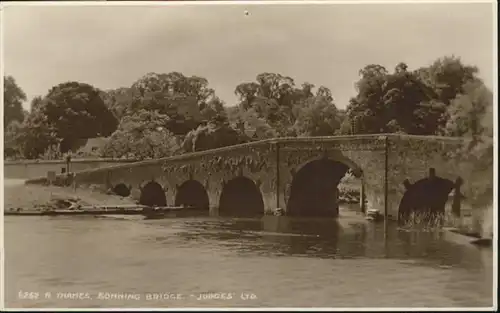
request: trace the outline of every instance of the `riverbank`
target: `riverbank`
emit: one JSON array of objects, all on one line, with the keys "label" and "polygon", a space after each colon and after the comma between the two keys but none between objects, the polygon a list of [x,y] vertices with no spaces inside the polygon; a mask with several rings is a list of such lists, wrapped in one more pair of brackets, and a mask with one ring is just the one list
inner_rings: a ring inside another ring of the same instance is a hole
[{"label": "riverbank", "polygon": [[346,179],[342,180],[338,186],[339,198],[339,204],[359,204],[361,195],[361,182],[357,179]]},{"label": "riverbank", "polygon": [[110,195],[88,189],[77,189],[76,191],[70,187],[43,186],[41,185],[25,185],[22,180],[16,181],[4,180],[4,210],[6,211],[12,208],[21,208],[24,210],[33,210],[41,206],[55,201],[59,199],[67,199],[72,202],[76,202],[81,205],[95,206],[110,205],[132,205],[136,204],[133,199],[114,195]]}]

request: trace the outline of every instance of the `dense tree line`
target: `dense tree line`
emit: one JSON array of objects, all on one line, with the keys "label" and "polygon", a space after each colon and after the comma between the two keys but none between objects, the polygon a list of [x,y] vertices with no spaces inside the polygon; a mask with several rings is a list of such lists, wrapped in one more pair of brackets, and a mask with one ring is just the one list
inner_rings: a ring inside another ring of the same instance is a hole
[{"label": "dense tree line", "polygon": [[493,136],[492,93],[477,76],[478,72],[476,67],[463,64],[460,59],[452,56],[440,58],[430,65],[412,70],[405,63],[398,63],[392,72],[380,65],[372,64],[361,69],[356,87],[357,95],[350,100],[345,110],[338,109],[331,91],[325,86],[316,87],[308,81],[298,85],[293,78],[276,73],[260,73],[253,82],[243,82],[235,86],[238,103],[228,106],[218,97],[205,78],[174,72],[164,74],[150,73],[140,78],[130,87],[104,91],[87,84],[76,82],[65,82],[51,88],[46,95],[32,99],[30,112],[23,111],[22,104],[27,98],[12,76],[4,77],[4,119],[5,157],[30,159],[43,158],[57,158],[70,151],[77,152],[90,138],[107,137],[106,145],[96,152],[98,156],[105,157],[147,159],[209,149],[273,137],[308,136],[324,136],[346,134],[400,133],[424,135],[467,136],[475,139],[478,157],[486,158],[491,144],[479,138]]}]

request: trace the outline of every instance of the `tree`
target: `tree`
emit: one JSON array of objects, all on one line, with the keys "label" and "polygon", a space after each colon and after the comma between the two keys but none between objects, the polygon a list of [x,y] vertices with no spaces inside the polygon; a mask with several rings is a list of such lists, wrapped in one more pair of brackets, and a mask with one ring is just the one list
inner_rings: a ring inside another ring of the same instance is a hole
[{"label": "tree", "polygon": [[134,109],[132,114],[136,114],[135,112],[142,110],[156,111],[169,117],[169,121],[166,127],[167,129],[176,135],[184,135],[191,130],[197,127],[202,121],[202,117],[198,106],[194,97],[190,97],[182,95],[170,95],[159,92],[155,92],[153,93],[145,94],[144,97],[135,99],[133,105]]},{"label": "tree", "polygon": [[347,115],[350,121],[354,121],[356,118],[356,123],[358,124],[357,131],[364,133],[376,133],[380,132],[383,125],[380,117],[384,112],[381,99],[383,98],[384,92],[384,86],[388,72],[383,66],[371,64],[369,64],[359,71],[360,76],[360,80],[355,84],[358,92],[357,97],[351,98],[347,110]]},{"label": "tree", "polygon": [[302,94],[302,98],[308,98],[313,96],[313,95],[312,91],[315,86],[315,85],[308,82],[306,82],[302,84],[302,91],[301,89]]},{"label": "tree", "polygon": [[254,82],[249,82],[251,83],[243,83],[238,85],[235,90],[235,94],[240,98],[240,105],[242,109],[247,110],[249,109],[258,95],[260,89],[260,85]]},{"label": "tree", "polygon": [[108,108],[116,117],[119,120],[126,115],[133,101],[135,96],[134,94],[134,90],[130,88],[122,88],[124,87],[105,91],[101,91],[100,95],[103,100]]},{"label": "tree", "polygon": [[250,137],[255,140],[261,140],[265,139],[274,138],[278,136],[278,135],[275,129],[269,125],[267,121],[256,113],[254,109],[244,110],[239,107],[232,107],[227,109],[228,120],[230,125],[243,136],[246,135]]},{"label": "tree", "polygon": [[328,88],[324,86],[320,86],[318,90],[317,91],[316,96],[319,97],[320,97],[329,102],[331,102],[333,101],[333,97],[331,92]]},{"label": "tree", "polygon": [[285,105],[290,104],[290,97],[292,94],[294,87],[294,80],[290,77],[279,74],[273,73],[262,73],[257,75],[256,79],[259,84],[259,95],[270,99],[274,99],[281,105]]},{"label": "tree", "polygon": [[120,158],[124,157],[138,159],[146,159],[166,157],[175,154],[180,148],[180,140],[170,132],[166,127],[170,117],[155,111],[142,110],[131,116],[127,116],[122,119],[118,128],[111,136],[102,151],[102,156],[107,157]]},{"label": "tree", "polygon": [[350,120],[347,116],[347,112],[348,111],[339,109],[338,112],[339,120],[341,121],[338,131],[337,129],[337,134],[342,135],[350,135],[354,133],[355,121]]},{"label": "tree", "polygon": [[[240,106],[246,110],[253,108],[258,112],[264,114],[265,112],[256,108],[261,105],[267,101],[271,101],[278,106],[292,106],[293,102],[300,96],[303,94],[302,90],[295,88],[295,84],[293,78],[274,73],[262,73],[256,76],[256,82],[250,82],[239,84],[235,90],[235,94],[239,96],[240,100]],[[313,85],[306,83],[305,89]]]},{"label": "tree", "polygon": [[71,150],[76,143],[83,139],[109,136],[116,130],[118,121],[107,107],[100,96],[100,91],[88,84],[76,82],[68,82],[57,85],[51,89],[40,105],[40,113],[46,116],[46,120],[49,125],[55,132],[56,137],[60,140],[62,153]]},{"label": "tree", "polygon": [[219,123],[210,122],[206,125],[201,125],[196,129],[187,134],[182,145],[185,152],[190,152],[201,151],[239,144],[249,141],[248,137],[238,132],[230,126],[227,122]]},{"label": "tree", "polygon": [[30,110],[32,111],[36,111],[40,109],[43,103],[43,98],[41,96],[37,96],[33,98],[30,104]]},{"label": "tree", "polygon": [[15,159],[21,156],[20,138],[22,131],[22,124],[15,120],[8,125],[5,131],[4,136],[4,158],[11,158]]},{"label": "tree", "polygon": [[396,132],[409,134],[430,135],[439,133],[446,123],[448,117],[445,113],[452,99],[464,91],[464,87],[468,82],[476,81],[477,68],[462,64],[459,58],[451,57],[445,57],[437,60],[428,67],[423,67],[411,72],[405,63],[398,63],[393,73],[389,73],[383,66],[371,64],[360,70],[360,79],[356,85],[358,92],[357,96],[351,99],[347,109],[347,116],[348,122],[344,123],[343,131],[348,130],[348,125],[352,125],[351,130],[360,133],[367,133]]},{"label": "tree", "polygon": [[227,113],[224,107],[224,102],[219,98],[215,96],[200,107],[201,110],[200,113],[204,122],[207,122],[216,120],[227,119]]},{"label": "tree", "polygon": [[170,72],[172,73],[165,74],[149,73],[145,75],[133,84],[131,88],[138,91],[141,96],[143,96],[148,93],[160,92],[172,95],[182,95],[188,97],[192,97],[195,99],[195,103],[199,106],[209,100],[214,94],[214,90],[208,87],[208,80],[204,78],[196,76],[187,77],[178,72]]},{"label": "tree", "polygon": [[433,94],[414,72],[409,72],[407,64],[399,63],[396,67],[393,74],[387,76],[383,88],[383,96],[382,100],[384,113],[382,122],[386,125],[381,125],[383,132],[400,132],[408,134],[427,135],[435,134],[439,127],[440,117],[444,112],[444,108],[436,103],[431,102]]},{"label": "tree", "polygon": [[485,85],[477,81],[472,81],[465,84],[463,88],[464,93],[456,96],[451,102],[447,109],[447,122],[444,126],[442,131],[443,135],[459,137],[473,137],[486,135],[493,136],[493,117],[492,113],[493,101],[493,94]]},{"label": "tree", "polygon": [[22,89],[18,86],[15,80],[12,76],[4,76],[4,130],[6,130],[10,123],[14,121],[20,122],[20,123],[24,121],[25,114],[21,104],[26,100],[26,95]]},{"label": "tree", "polygon": [[[339,112],[336,107],[331,101],[332,97],[327,94],[326,95],[313,97],[305,100],[305,105],[301,107],[294,125],[294,128],[298,136],[332,136],[338,131],[341,125],[341,121]],[[325,94],[323,93],[318,93],[319,94]]]},{"label": "tree", "polygon": [[[250,111],[257,115],[256,118],[264,120],[266,124],[272,128],[275,135],[279,137],[290,136],[296,136],[296,131],[294,125],[302,106],[306,105],[306,99],[314,97],[313,91],[314,85],[305,81],[300,88],[295,87],[293,78],[276,73],[266,73],[257,74],[256,82],[249,82],[238,85],[235,90],[235,94],[239,96],[240,100],[239,107],[244,111]],[[316,95],[324,98],[328,101],[334,100],[328,88],[321,86],[318,90]]]},{"label": "tree", "polygon": [[447,105],[459,94],[464,93],[464,86],[469,82],[477,80],[478,69],[477,67],[463,64],[460,58],[452,55],[440,58],[433,62],[430,66],[421,68],[416,71],[420,78],[425,84],[433,89],[436,94],[436,100],[437,100]]},{"label": "tree", "polygon": [[27,159],[36,159],[43,155],[48,148],[58,146],[59,142],[55,129],[49,122],[47,116],[41,112],[41,106],[37,109],[33,109],[19,129],[19,134],[17,138],[17,142],[22,156]]},{"label": "tree", "polygon": [[150,110],[155,110],[170,117],[170,122],[166,127],[176,135],[184,135],[204,122],[205,116],[200,112],[204,110],[206,114],[210,114],[207,108],[218,110],[217,112],[221,112],[216,102],[221,102],[215,95],[213,89],[208,87],[208,81],[204,78],[196,76],[186,77],[182,73],[174,72],[165,74],[150,73],[142,77],[131,86],[133,98],[127,112],[128,116],[141,109]]}]

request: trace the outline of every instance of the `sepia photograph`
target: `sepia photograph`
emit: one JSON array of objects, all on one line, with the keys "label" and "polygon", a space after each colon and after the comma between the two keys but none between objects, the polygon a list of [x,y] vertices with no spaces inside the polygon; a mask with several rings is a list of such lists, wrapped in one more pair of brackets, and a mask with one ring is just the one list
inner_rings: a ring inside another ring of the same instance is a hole
[{"label": "sepia photograph", "polygon": [[3,132],[1,242],[1,305],[4,310],[138,309],[365,310],[497,310],[497,108],[498,102],[497,1],[303,1],[145,1],[5,2],[0,4],[0,26]]}]

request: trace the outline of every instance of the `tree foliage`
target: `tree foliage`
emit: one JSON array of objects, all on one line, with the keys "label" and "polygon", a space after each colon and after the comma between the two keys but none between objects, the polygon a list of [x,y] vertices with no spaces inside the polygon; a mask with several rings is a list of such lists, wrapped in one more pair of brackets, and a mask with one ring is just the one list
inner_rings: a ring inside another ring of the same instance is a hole
[{"label": "tree foliage", "polygon": [[431,87],[436,94],[437,100],[447,105],[459,94],[461,94],[465,92],[464,86],[469,82],[479,80],[477,77],[478,71],[478,67],[463,64],[460,58],[453,56],[446,56],[436,60],[429,66],[418,69],[417,72],[426,85]]},{"label": "tree foliage", "polygon": [[435,135],[443,132],[443,128],[447,127],[457,115],[448,110],[455,97],[471,91],[467,84],[482,84],[476,76],[477,68],[463,64],[459,58],[452,56],[438,59],[428,67],[424,67],[411,71],[405,63],[399,63],[391,74],[385,67],[375,64],[368,65],[359,71],[360,79],[356,85],[358,94],[350,100],[347,110],[347,119],[342,128],[344,132],[355,133],[401,133],[423,135]]},{"label": "tree foliage", "polygon": [[191,152],[202,151],[212,149],[244,143],[249,141],[248,137],[229,126],[227,122],[223,123],[211,122],[206,125],[201,125],[196,129],[187,134],[182,145],[184,152]]},{"label": "tree foliage", "polygon": [[14,159],[18,158],[22,156],[22,152],[20,149],[20,136],[22,132],[22,124],[15,120],[7,126],[4,132],[4,157],[8,159]]},{"label": "tree foliage", "polygon": [[45,153],[50,147],[57,146],[59,142],[55,129],[50,124],[46,115],[40,113],[40,109],[33,110],[23,124],[16,128],[17,135],[15,135],[17,148],[24,157],[28,159],[34,159],[39,157]]},{"label": "tree foliage", "polygon": [[39,110],[35,110],[33,114],[39,114],[45,117],[49,127],[55,132],[55,136],[60,140],[62,153],[71,150],[79,140],[97,137],[105,137],[111,135],[116,128],[118,123],[117,119],[105,105],[97,89],[87,84],[75,82],[68,82],[57,85],[50,89],[40,106]]},{"label": "tree foliage", "polygon": [[466,152],[484,162],[489,162],[491,146],[479,137],[493,136],[492,93],[477,76],[477,68],[463,63],[460,58],[449,56],[438,59],[429,65],[412,70],[406,63],[398,63],[392,71],[379,64],[370,64],[359,70],[359,79],[356,83],[356,96],[351,98],[345,110],[338,110],[331,89],[308,82],[298,85],[293,78],[279,73],[264,72],[257,75],[254,81],[237,83],[234,92],[239,99],[235,106],[228,107],[215,93],[207,79],[197,76],[187,76],[179,72],[161,73],[147,73],[128,87],[102,91],[83,83],[69,82],[56,85],[43,97],[35,97],[31,102],[31,113],[23,113],[21,104],[27,98],[11,76],[5,78],[5,154],[10,157],[37,158],[53,150],[62,151],[74,150],[93,137],[108,137],[106,145],[100,152],[102,156],[119,158],[128,157],[140,159],[159,158],[179,153],[205,150],[249,141],[278,137],[301,136],[329,136],[339,134],[397,133],[473,137],[475,142]]},{"label": "tree foliage", "polygon": [[277,137],[277,133],[275,129],[271,127],[267,121],[262,117],[259,116],[254,109],[245,110],[237,106],[226,109],[228,113],[228,120],[232,127],[240,133],[246,135],[253,140],[260,140],[272,138]]},{"label": "tree foliage", "polygon": [[172,72],[167,74],[149,73],[139,79],[129,88],[122,88],[106,92],[105,98],[107,104],[116,115],[121,118],[133,115],[142,110],[147,110],[156,111],[169,117],[169,123],[165,126],[171,132],[176,135],[185,135],[190,131],[196,128],[201,124],[221,113],[222,101],[214,95],[214,90],[208,86],[208,81],[204,78],[196,76],[188,77],[178,72]]},{"label": "tree foliage", "polygon": [[4,79],[4,129],[5,131],[11,122],[16,121],[20,123],[24,122],[25,113],[23,109],[22,104],[26,99],[26,95],[22,89],[18,86],[15,80],[12,76],[5,76]]},{"label": "tree foliage", "polygon": [[[177,151],[183,138],[200,127],[202,128],[209,123],[223,123],[228,120],[223,101],[215,95],[214,90],[208,87],[208,81],[204,78],[196,76],[187,77],[177,71],[166,74],[148,73],[135,82],[130,88],[106,92],[106,101],[109,107],[121,117],[121,125],[109,141],[121,142],[121,144],[109,144],[106,150],[107,155],[121,156],[133,154],[133,150],[142,145],[147,146],[143,153],[136,153],[138,158],[167,156]],[[167,140],[168,144],[163,147],[156,146]],[[152,138],[138,138],[146,135]],[[146,130],[139,125],[142,124],[146,126]],[[113,145],[114,152],[110,152]]]},{"label": "tree foliage", "polygon": [[[314,85],[308,82],[303,83],[300,88],[296,86],[293,78],[275,73],[262,73],[256,76],[256,82],[250,82],[239,84],[235,90],[235,94],[239,96],[239,119],[245,120],[246,122],[236,121],[241,127],[250,128],[264,127],[268,129],[259,131],[259,137],[266,137],[271,134],[278,137],[317,134],[333,135],[340,126],[337,116],[337,110],[333,102],[332,92],[324,86],[320,86],[314,95]],[[318,122],[322,125],[311,125]],[[256,122],[259,126],[251,126]],[[250,117],[253,122],[247,122]],[[243,112],[250,112],[248,115]]]},{"label": "tree foliage", "polygon": [[144,159],[159,158],[169,156],[173,154],[180,148],[179,141],[166,127],[169,121],[168,116],[159,113],[155,111],[141,110],[134,115],[126,116],[122,119],[118,128],[111,136],[107,142],[102,152],[103,157],[121,158],[124,157],[136,159]]},{"label": "tree foliage", "polygon": [[457,95],[454,99],[450,101],[450,105],[447,107],[446,116],[447,121],[442,131],[443,135],[458,137],[473,137],[486,135],[492,137],[493,135],[493,115],[492,111],[493,103],[493,93],[485,87],[481,82],[475,81],[466,83],[463,87],[463,93]]},{"label": "tree foliage", "polygon": [[294,125],[294,130],[298,136],[330,136],[335,134],[340,128],[342,120],[339,113],[335,105],[331,101],[331,96],[323,95],[318,91],[318,96],[310,97],[304,101],[305,105],[298,108],[299,112]]}]

